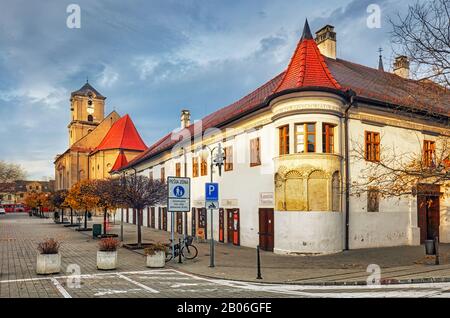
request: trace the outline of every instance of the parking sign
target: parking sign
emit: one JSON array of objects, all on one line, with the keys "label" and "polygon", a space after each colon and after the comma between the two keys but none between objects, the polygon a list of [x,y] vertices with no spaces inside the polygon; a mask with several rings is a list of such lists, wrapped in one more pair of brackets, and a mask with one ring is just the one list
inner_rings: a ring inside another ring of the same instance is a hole
[{"label": "parking sign", "polygon": [[218,183],[206,183],[205,186],[205,207],[208,209],[218,209],[219,207],[219,187]]}]

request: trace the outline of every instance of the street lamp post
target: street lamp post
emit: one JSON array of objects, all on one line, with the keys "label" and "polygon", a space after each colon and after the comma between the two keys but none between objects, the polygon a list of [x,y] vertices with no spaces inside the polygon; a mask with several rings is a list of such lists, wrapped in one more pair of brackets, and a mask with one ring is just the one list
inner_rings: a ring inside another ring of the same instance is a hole
[{"label": "street lamp post", "polygon": [[[204,144],[203,149],[207,148],[210,152],[211,161],[210,165],[211,175],[210,180],[212,184],[213,182],[214,165],[218,167],[219,171],[219,176],[221,176],[221,173],[222,167],[224,163],[224,155],[221,144],[219,142],[218,146],[211,149],[209,146],[205,145]],[[213,228],[214,230],[213,221],[213,209],[210,209],[211,215],[211,227],[210,250],[210,263],[209,267],[215,267],[214,258],[215,258],[214,241],[214,235]],[[217,153],[215,158],[213,160],[213,154],[216,149],[217,149]]]}]

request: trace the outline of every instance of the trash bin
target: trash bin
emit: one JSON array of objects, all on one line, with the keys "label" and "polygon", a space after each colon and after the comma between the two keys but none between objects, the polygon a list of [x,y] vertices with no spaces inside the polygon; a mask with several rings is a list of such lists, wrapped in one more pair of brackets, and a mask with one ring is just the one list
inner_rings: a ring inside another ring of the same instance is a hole
[{"label": "trash bin", "polygon": [[93,233],[93,238],[97,238],[98,236],[102,234],[102,225],[100,224],[93,224],[93,229],[92,227]]},{"label": "trash bin", "polygon": [[435,243],[434,240],[425,240],[425,243],[426,255],[436,255]]}]

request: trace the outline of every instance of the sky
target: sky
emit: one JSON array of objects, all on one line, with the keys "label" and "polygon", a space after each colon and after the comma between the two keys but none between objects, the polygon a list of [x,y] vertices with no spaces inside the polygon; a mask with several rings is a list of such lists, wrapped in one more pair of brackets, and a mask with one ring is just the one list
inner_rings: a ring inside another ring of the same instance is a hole
[{"label": "sky", "polygon": [[[106,114],[115,109],[120,115],[129,114],[148,147],[161,137],[179,126],[181,109],[190,109],[194,121],[239,99],[284,70],[287,66],[301,35],[305,19],[308,18],[313,33],[326,24],[334,25],[337,33],[337,57],[373,67],[378,65],[378,48],[383,48],[384,69],[390,69],[394,58],[390,41],[390,29],[389,18],[395,18],[397,13],[403,14],[415,0],[324,0],[160,0],[133,1],[105,0],[52,0],[0,0],[0,160],[20,164],[27,172],[28,179],[54,178],[53,162],[56,155],[65,151],[68,146],[68,125],[70,118],[70,93],[82,87],[87,80],[106,98]],[[67,13],[67,8],[72,3],[80,6],[80,28],[68,28],[66,21],[71,12]],[[373,15],[373,3],[381,9],[380,27],[368,27],[367,19]]]}]

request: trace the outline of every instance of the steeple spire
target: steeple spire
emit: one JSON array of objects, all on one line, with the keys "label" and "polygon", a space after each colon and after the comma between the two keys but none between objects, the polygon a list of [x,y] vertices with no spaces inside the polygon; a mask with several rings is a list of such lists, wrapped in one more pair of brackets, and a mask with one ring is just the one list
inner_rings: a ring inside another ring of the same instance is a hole
[{"label": "steeple spire", "polygon": [[313,38],[308,21],[306,18],[305,24],[303,29],[303,33],[301,39],[302,40],[306,40],[313,39]]},{"label": "steeple spire", "polygon": [[378,70],[380,71],[384,71],[384,67],[383,63],[382,54],[383,49],[380,47],[378,51],[379,53],[379,61]]}]

